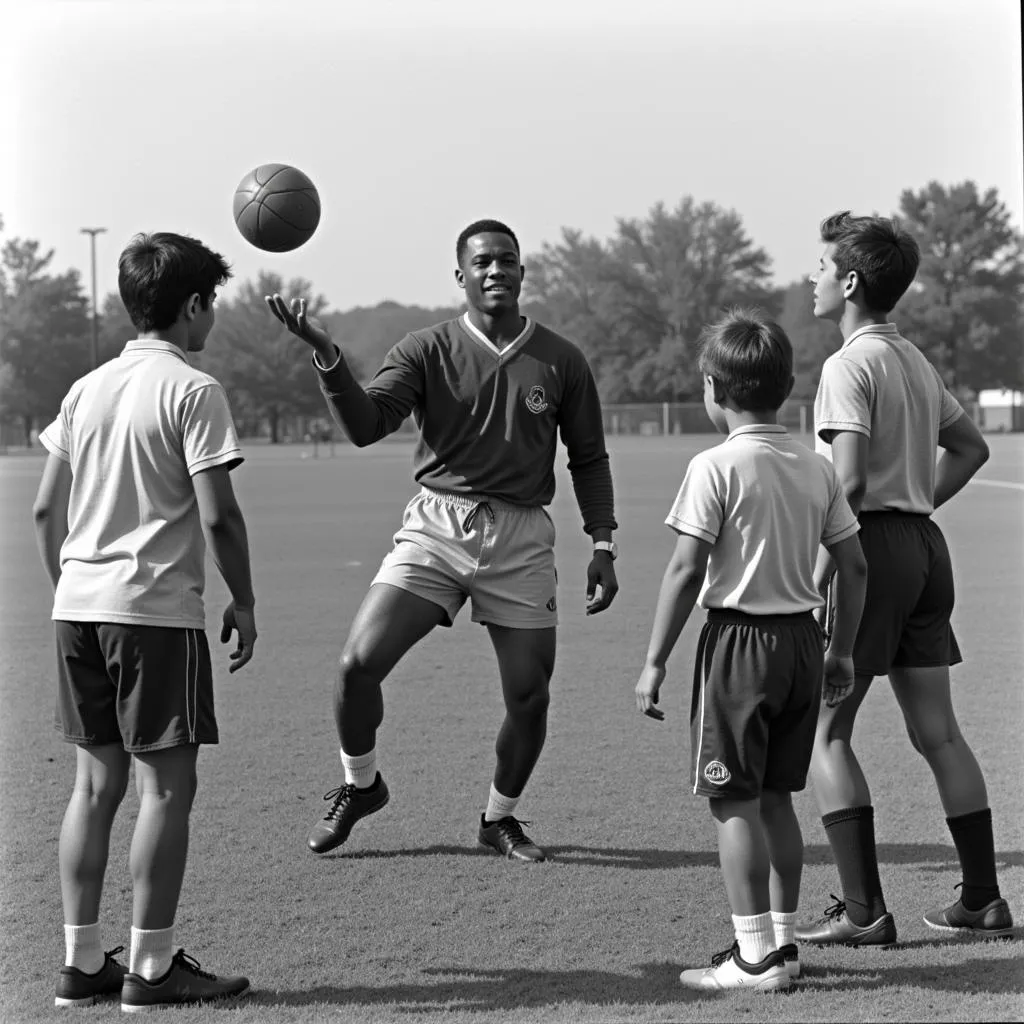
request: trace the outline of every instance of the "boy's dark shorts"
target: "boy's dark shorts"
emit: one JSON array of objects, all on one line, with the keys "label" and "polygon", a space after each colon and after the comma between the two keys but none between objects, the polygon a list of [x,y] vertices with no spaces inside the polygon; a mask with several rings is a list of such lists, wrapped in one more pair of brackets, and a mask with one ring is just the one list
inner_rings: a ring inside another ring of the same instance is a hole
[{"label": "boy's dark shorts", "polygon": [[734,611],[710,610],[698,642],[691,709],[692,791],[700,796],[741,800],[758,798],[764,790],[795,792],[805,788],[818,716],[823,679],[823,642],[821,632],[811,613],[775,616],[753,616]]},{"label": "boy's dark shorts", "polygon": [[88,746],[119,744],[127,751],[138,753],[194,744],[216,744],[220,738],[215,717],[211,657],[205,632],[199,629],[56,621],[58,688],[55,725],[66,741]]},{"label": "boy's dark shorts", "polygon": [[859,535],[868,570],[864,609],[853,653],[857,675],[885,676],[894,667],[936,667],[958,664],[962,659],[950,622],[955,596],[953,572],[949,551],[940,528],[927,515],[895,511],[861,512]]}]

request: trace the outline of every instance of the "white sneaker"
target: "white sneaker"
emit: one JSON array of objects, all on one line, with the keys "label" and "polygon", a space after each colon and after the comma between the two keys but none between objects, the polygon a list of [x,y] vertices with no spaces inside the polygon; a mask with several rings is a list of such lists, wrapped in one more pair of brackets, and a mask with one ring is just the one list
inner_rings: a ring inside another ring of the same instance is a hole
[{"label": "white sneaker", "polygon": [[719,991],[747,988],[760,991],[784,991],[791,987],[793,980],[782,953],[774,951],[758,964],[749,964],[740,957],[738,941],[730,949],[715,955],[709,968],[685,970],[680,975],[680,982],[691,989]]},{"label": "white sneaker", "polygon": [[795,943],[791,943],[779,948],[779,952],[783,954],[788,972],[793,980],[797,980],[801,975],[801,966],[799,958],[798,948]]}]

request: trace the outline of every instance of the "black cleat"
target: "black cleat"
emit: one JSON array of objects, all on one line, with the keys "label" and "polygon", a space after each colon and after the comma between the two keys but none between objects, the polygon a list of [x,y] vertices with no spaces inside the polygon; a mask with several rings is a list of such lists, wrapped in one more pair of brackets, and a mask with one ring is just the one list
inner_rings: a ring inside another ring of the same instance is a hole
[{"label": "black cleat", "polygon": [[827,908],[822,918],[810,924],[797,926],[795,936],[798,942],[805,942],[817,945],[838,945],[855,947],[870,946],[889,948],[896,944],[897,934],[894,919],[890,913],[886,913],[864,927],[854,924],[847,915],[845,902],[832,895],[835,903]]},{"label": "black cleat", "polygon": [[487,822],[482,814],[478,836],[480,845],[493,849],[509,859],[525,862],[542,862],[546,860],[546,855],[524,832],[522,826],[530,823],[520,821],[510,814],[494,822]]},{"label": "black cleat", "polygon": [[309,848],[316,853],[325,853],[338,847],[346,841],[355,823],[361,819],[382,809],[389,802],[389,791],[378,771],[374,784],[370,789],[362,790],[351,784],[346,784],[325,794],[324,799],[332,802],[329,809],[311,831],[307,840]]},{"label": "black cleat", "polygon": [[103,954],[105,958],[103,966],[99,971],[91,974],[86,973],[75,967],[63,966],[59,969],[56,985],[55,1007],[92,1006],[99,999],[120,994],[127,969],[115,957],[125,947],[119,946]]},{"label": "black cleat", "polygon": [[249,980],[244,977],[220,977],[201,969],[197,962],[180,948],[173,958],[168,972],[161,978],[149,981],[137,974],[127,973],[121,992],[121,1011],[132,1013],[145,1012],[163,1008],[212,1002],[240,997],[249,991]]}]

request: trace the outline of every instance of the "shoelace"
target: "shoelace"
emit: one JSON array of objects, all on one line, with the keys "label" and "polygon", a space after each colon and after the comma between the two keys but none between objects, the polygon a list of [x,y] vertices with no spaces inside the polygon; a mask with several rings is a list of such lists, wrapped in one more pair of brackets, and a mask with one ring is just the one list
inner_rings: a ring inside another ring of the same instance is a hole
[{"label": "shoelace", "polygon": [[179,948],[172,960],[172,965],[176,964],[182,969],[198,977],[210,980],[216,980],[216,975],[201,969],[199,962],[190,956],[186,954],[183,948]]},{"label": "shoelace", "polygon": [[487,501],[483,501],[477,503],[466,515],[463,520],[462,525],[463,530],[467,532],[469,531],[479,512],[482,510],[487,514],[488,518],[492,524],[495,520],[495,516],[493,510]]},{"label": "shoelace", "polygon": [[325,801],[332,800],[332,804],[324,816],[324,821],[333,821],[339,818],[343,809],[348,803],[357,788],[354,784],[345,784],[325,794],[323,798]]},{"label": "shoelace", "polygon": [[510,842],[513,848],[525,845],[533,845],[531,841],[523,832],[523,825],[530,825],[529,821],[521,821],[510,815],[496,823],[499,834]]},{"label": "shoelace", "polygon": [[125,947],[122,944],[108,951],[105,951],[104,955],[107,960],[113,961],[117,955],[123,952]]},{"label": "shoelace", "polygon": [[739,944],[736,940],[729,948],[712,956],[711,961],[712,968],[716,969],[721,966],[730,959],[739,951]]},{"label": "shoelace", "polygon": [[834,900],[834,904],[826,908],[822,920],[835,920],[840,918],[846,914],[846,903],[831,893],[830,898]]}]

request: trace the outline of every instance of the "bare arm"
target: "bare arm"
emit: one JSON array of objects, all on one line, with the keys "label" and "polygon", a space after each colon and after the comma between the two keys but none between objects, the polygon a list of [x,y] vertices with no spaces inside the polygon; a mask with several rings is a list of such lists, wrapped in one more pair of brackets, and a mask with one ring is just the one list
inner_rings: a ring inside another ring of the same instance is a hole
[{"label": "bare arm", "polygon": [[867,577],[867,567],[858,536],[853,535],[829,547],[828,551],[836,566],[835,593],[836,612],[829,649],[838,657],[851,657],[863,609]]},{"label": "bare arm", "polygon": [[231,656],[230,672],[235,672],[251,659],[256,638],[253,589],[246,526],[234,493],[227,467],[217,466],[194,474],[193,481],[202,526],[215,563],[232,596],[232,602],[224,612],[220,640],[228,643],[233,629],[238,631],[238,646]]},{"label": "bare arm", "polygon": [[68,533],[68,514],[72,475],[70,464],[52,453],[47,458],[33,508],[33,515],[38,548],[43,565],[52,584],[56,588],[61,573],[60,562],[60,552]]},{"label": "bare arm", "polygon": [[944,451],[938,462],[933,503],[935,508],[939,508],[960,491],[989,458],[989,448],[977,427],[967,414],[960,416],[948,426],[940,430],[937,442]]},{"label": "bare arm", "polygon": [[694,607],[706,575],[708,559],[713,545],[686,534],[680,534],[662,580],[644,668],[635,689],[637,709],[651,717],[662,718],[661,712],[655,712],[653,706],[658,703],[660,688],[664,680],[667,660]]},{"label": "bare arm", "polygon": [[[853,431],[837,431],[827,437],[832,449],[832,462],[854,516],[858,515],[866,492],[869,436]],[[832,556],[827,548],[820,546],[814,572],[814,580],[817,590],[824,596],[836,567]]]}]

